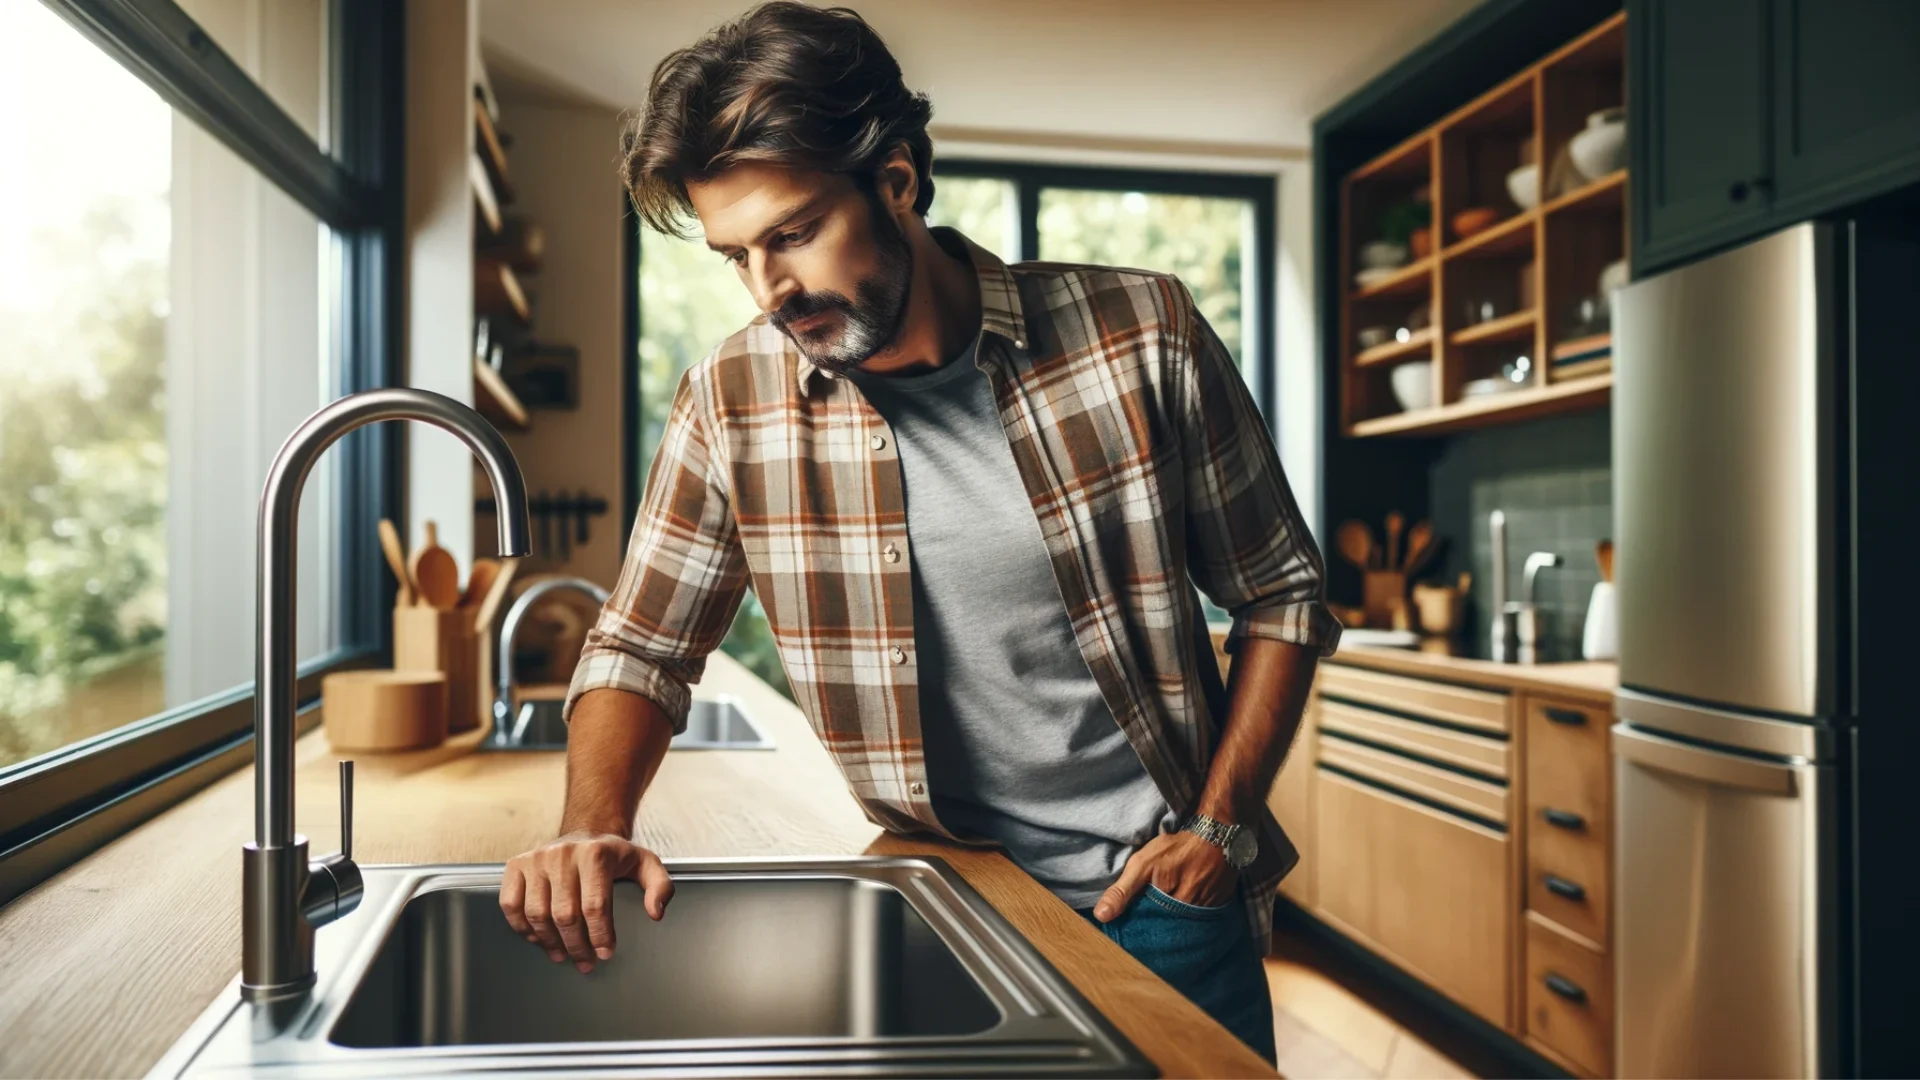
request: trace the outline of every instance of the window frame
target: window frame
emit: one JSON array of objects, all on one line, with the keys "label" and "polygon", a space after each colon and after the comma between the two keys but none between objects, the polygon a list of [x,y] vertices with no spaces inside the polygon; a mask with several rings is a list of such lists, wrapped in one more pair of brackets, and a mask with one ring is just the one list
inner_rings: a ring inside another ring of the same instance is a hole
[{"label": "window frame", "polygon": [[[46,5],[312,213],[331,230],[335,275],[331,317],[337,347],[333,393],[338,396],[398,382],[404,258],[404,6],[381,0],[332,0],[328,33],[328,148],[312,138],[172,0],[42,0]],[[250,683],[88,738],[0,770],[0,905],[252,758],[254,686]],[[382,517],[402,518],[399,430],[389,423],[353,433],[337,444],[339,646],[301,665],[298,691],[304,730],[313,726],[321,678],[329,672],[373,665],[391,654],[391,623],[383,617],[398,587],[381,572],[374,524]]]},{"label": "window frame", "polygon": [[1013,183],[1018,201],[1020,251],[1011,255],[1009,262],[1038,259],[1040,194],[1046,188],[1112,191],[1138,191],[1149,194],[1206,196],[1245,199],[1253,204],[1255,219],[1254,249],[1250,262],[1253,272],[1253,310],[1242,315],[1243,324],[1256,328],[1250,338],[1249,358],[1255,377],[1251,390],[1272,428],[1277,380],[1275,316],[1278,242],[1277,199],[1278,177],[1272,174],[1187,171],[1064,164],[967,157],[943,158],[936,153],[932,168],[936,199],[941,178],[998,179]]}]

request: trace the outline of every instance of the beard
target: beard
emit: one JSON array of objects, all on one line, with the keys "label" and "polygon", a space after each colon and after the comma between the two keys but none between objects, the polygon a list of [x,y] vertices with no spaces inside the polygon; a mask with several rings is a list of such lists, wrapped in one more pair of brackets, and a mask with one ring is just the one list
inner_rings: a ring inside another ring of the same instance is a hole
[{"label": "beard", "polygon": [[[870,198],[871,225],[879,255],[879,269],[858,283],[852,300],[836,290],[797,293],[769,317],[813,365],[841,376],[858,367],[895,342],[903,322],[912,279],[912,251],[904,230],[875,198]],[[790,324],[828,311],[840,314],[838,329],[830,319],[816,327],[796,332]]]}]

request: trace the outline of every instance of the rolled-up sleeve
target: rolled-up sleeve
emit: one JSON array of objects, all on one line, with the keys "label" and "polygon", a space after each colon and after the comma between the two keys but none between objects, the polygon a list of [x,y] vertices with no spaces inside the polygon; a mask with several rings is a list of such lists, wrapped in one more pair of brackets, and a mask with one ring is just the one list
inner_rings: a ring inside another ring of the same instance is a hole
[{"label": "rolled-up sleeve", "polygon": [[686,730],[691,685],[700,681],[708,655],[724,639],[743,596],[748,575],[721,463],[717,461],[703,403],[706,390],[697,365],[683,377],[675,393],[632,531],[620,578],[589,632],[564,705],[563,716],[569,720],[581,694],[609,687],[650,698],[672,721],[675,735]]},{"label": "rolled-up sleeve", "polygon": [[1225,650],[1233,654],[1246,637],[1268,638],[1313,648],[1329,656],[1337,646],[1341,627],[1324,602],[1323,560],[1295,501],[1270,434],[1232,358],[1183,285],[1175,285],[1175,341],[1183,341],[1178,407],[1185,475],[1186,531],[1189,572],[1197,587],[1233,618]]}]

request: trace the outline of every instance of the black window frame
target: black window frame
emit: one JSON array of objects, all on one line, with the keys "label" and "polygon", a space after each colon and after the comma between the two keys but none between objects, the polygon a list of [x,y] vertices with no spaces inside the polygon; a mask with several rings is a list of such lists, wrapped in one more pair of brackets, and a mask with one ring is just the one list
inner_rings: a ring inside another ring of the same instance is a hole
[{"label": "black window frame", "polygon": [[[336,248],[333,315],[336,346],[335,396],[398,383],[403,293],[405,6],[382,0],[331,0],[327,148],[311,137],[172,0],[41,0],[55,12],[331,228]],[[252,683],[137,721],[0,770],[0,906],[251,758],[254,692]],[[391,654],[391,623],[383,617],[398,587],[379,571],[375,523],[382,517],[401,518],[400,435],[395,425],[379,425],[350,435],[339,443],[338,647],[301,665],[298,696],[310,727],[321,678],[329,672],[373,665]]]},{"label": "black window frame", "polygon": [[1256,378],[1251,390],[1271,428],[1275,426],[1277,373],[1275,300],[1278,238],[1276,174],[1171,170],[1026,162],[974,157],[943,157],[936,155],[932,168],[936,203],[941,178],[998,179],[1013,182],[1018,202],[1020,250],[1007,256],[1009,262],[1038,259],[1040,192],[1049,188],[1221,197],[1249,200],[1254,206],[1256,235],[1250,265],[1255,276],[1253,310],[1242,314],[1243,325],[1254,327],[1249,359]]}]

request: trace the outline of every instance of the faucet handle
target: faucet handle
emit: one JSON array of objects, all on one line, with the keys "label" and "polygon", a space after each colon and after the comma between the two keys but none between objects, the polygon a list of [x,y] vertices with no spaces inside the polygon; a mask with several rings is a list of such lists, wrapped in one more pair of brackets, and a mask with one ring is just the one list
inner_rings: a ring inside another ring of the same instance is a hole
[{"label": "faucet handle", "polygon": [[351,759],[339,762],[341,829],[341,857],[351,861],[352,855],[354,781],[354,763]]}]

